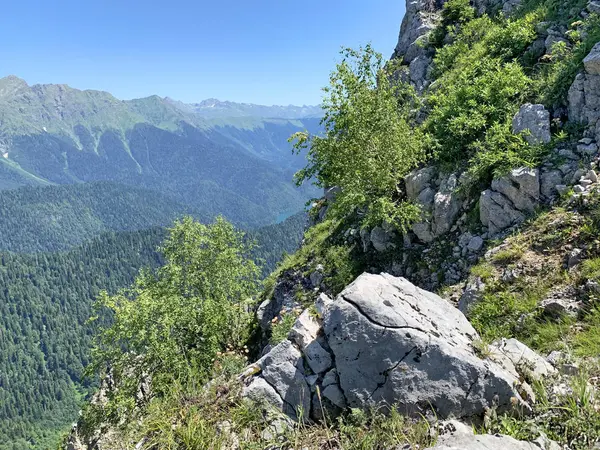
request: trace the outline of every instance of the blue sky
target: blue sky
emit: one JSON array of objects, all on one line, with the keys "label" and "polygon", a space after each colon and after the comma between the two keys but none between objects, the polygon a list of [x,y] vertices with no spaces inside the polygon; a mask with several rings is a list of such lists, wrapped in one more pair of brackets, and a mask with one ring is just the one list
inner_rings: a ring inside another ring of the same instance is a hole
[{"label": "blue sky", "polygon": [[315,104],[321,100],[320,88],[326,84],[341,46],[356,46],[370,42],[388,58],[391,54],[396,42],[404,9],[404,0],[214,0],[90,0],[16,0],[3,2],[0,26],[0,76],[13,74],[31,83],[65,83],[77,88],[107,90],[122,100],[156,94],[188,102],[214,97],[225,100],[266,104]]}]

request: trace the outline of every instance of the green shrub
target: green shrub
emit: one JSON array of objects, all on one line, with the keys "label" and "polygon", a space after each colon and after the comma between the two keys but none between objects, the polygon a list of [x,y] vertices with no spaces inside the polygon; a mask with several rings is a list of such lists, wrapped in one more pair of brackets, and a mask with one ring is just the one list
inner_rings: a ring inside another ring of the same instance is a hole
[{"label": "green shrub", "polygon": [[444,5],[442,11],[442,18],[440,23],[432,33],[429,39],[429,44],[435,47],[442,47],[444,39],[447,34],[454,36],[459,26],[473,19],[475,15],[475,10],[470,4],[470,0],[448,0]]},{"label": "green shrub", "polygon": [[324,109],[325,115],[322,121],[325,131],[322,136],[299,133],[291,138],[297,151],[307,149],[308,165],[295,175],[298,184],[315,180],[318,186],[338,186],[342,190],[328,211],[328,217],[342,219],[358,210],[364,213],[361,221],[364,226],[378,224],[385,220],[403,230],[418,218],[419,210],[408,203],[397,187],[403,176],[425,159],[424,140],[419,129],[411,127],[408,118],[407,97],[411,97],[409,88],[392,77],[394,66],[384,67],[383,57],[368,46],[357,51],[347,49],[342,52],[343,58],[331,76],[330,86],[325,89]]},{"label": "green shrub", "polygon": [[362,265],[353,252],[352,248],[342,245],[336,245],[327,249],[325,254],[324,263],[328,276],[326,280],[327,284],[334,293],[340,292],[359,275],[362,269]]},{"label": "green shrub", "polygon": [[160,396],[175,381],[186,382],[190,379],[204,380],[210,376],[217,352],[229,351],[234,346],[241,346],[248,336],[250,320],[248,302],[257,291],[259,270],[251,259],[252,247],[234,227],[219,216],[212,225],[203,225],[188,217],[176,223],[170,230],[162,250],[167,263],[155,274],[142,272],[132,288],[111,297],[105,293],[100,296],[97,307],[108,310],[114,319],[111,325],[101,330],[92,351],[93,363],[88,370],[92,373],[104,373],[107,369],[119,389],[108,390],[108,404],[104,407],[106,419],[117,422],[146,400],[139,392]]},{"label": "green shrub", "polygon": [[589,53],[594,45],[600,40],[600,19],[597,15],[593,15],[582,24],[585,31],[585,39],[581,40],[577,39],[572,48],[568,48],[564,43],[558,45],[554,47],[551,57],[551,63],[542,65],[540,74],[536,81],[536,90],[538,93],[538,100],[547,105],[554,106],[566,105],[568,90],[574,81],[577,74],[581,69],[583,60]]},{"label": "green shrub", "polygon": [[435,157],[439,162],[453,170],[458,167],[468,169],[470,183],[476,187],[479,183],[487,184],[493,176],[503,174],[513,167],[537,165],[544,154],[544,147],[529,145],[522,136],[515,136],[512,132],[512,119],[522,104],[535,96],[533,80],[520,63],[528,48],[536,38],[535,25],[539,20],[540,12],[534,11],[513,19],[493,19],[485,15],[472,20],[465,19],[457,29],[451,43],[436,50],[433,75],[436,79],[426,100],[429,114],[424,124],[424,131],[430,136]]}]

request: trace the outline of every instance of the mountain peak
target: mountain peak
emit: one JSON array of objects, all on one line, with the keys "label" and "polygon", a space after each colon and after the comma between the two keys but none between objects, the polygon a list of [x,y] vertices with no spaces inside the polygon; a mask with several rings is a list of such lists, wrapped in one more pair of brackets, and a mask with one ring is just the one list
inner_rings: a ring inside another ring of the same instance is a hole
[{"label": "mountain peak", "polygon": [[21,89],[28,88],[28,84],[22,79],[18,77],[13,75],[9,75],[0,79],[0,96],[4,96],[9,95]]}]

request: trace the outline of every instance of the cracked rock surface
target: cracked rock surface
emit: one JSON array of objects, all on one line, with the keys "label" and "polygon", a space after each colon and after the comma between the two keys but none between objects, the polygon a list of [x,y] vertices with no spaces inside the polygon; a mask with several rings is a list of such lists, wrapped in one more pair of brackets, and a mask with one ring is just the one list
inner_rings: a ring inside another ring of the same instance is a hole
[{"label": "cracked rock surface", "polygon": [[425,413],[433,408],[439,417],[463,417],[481,414],[492,402],[496,395],[501,408],[510,406],[511,397],[520,398],[514,387],[519,384],[515,377],[493,362],[481,360],[475,354],[471,343],[478,335],[461,312],[435,294],[419,289],[403,278],[396,278],[386,274],[381,275],[363,274],[343,291],[326,309],[323,321],[325,333],[334,356],[341,390],[349,407],[367,408],[371,406],[396,405],[400,411],[410,414]]},{"label": "cracked rock surface", "polygon": [[[359,277],[334,300],[321,297],[318,309],[322,320],[310,314],[308,310],[301,314],[286,340],[273,348],[244,373],[250,376],[246,381],[245,396],[255,400],[265,400],[294,419],[300,417],[299,411],[312,411],[312,418],[318,418],[320,401],[315,394],[320,391],[325,409],[336,412],[346,408],[397,407],[400,412],[409,415],[434,413],[439,418],[460,418],[480,415],[493,404],[497,404],[500,410],[509,409],[514,400],[523,401],[518,393],[521,386],[517,372],[491,360],[482,360],[475,353],[472,341],[479,337],[466,318],[458,309],[435,294],[418,288],[405,279],[385,274],[377,275],[365,273]],[[319,350],[319,358],[315,358],[315,347]]]}]

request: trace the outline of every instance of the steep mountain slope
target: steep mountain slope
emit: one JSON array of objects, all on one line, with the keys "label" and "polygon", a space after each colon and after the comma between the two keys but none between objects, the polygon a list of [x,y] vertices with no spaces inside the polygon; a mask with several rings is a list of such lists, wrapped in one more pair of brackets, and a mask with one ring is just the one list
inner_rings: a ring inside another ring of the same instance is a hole
[{"label": "steep mountain slope", "polygon": [[[235,223],[253,226],[271,223],[281,215],[299,211],[314,192],[309,189],[297,189],[292,186],[290,169],[298,165],[282,136],[307,128],[301,121],[270,121],[265,123],[259,118],[250,118],[250,127],[221,119],[216,125],[194,113],[156,96],[123,102],[104,92],[72,89],[65,85],[41,85],[29,86],[22,80],[12,76],[0,80],[0,188],[12,188],[23,185],[64,184],[98,181],[112,181],[153,190],[169,196],[210,216],[222,213]],[[307,127],[315,129],[314,119]]]}]

